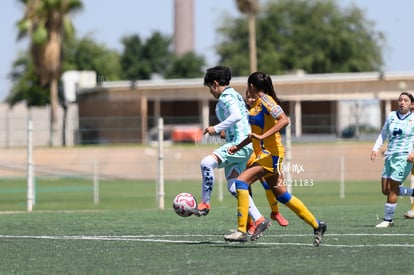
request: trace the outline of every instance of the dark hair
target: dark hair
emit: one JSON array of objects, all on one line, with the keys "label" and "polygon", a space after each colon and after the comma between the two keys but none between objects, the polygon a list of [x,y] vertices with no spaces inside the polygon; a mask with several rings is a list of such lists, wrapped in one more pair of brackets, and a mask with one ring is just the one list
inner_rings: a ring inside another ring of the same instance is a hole
[{"label": "dark hair", "polygon": [[281,104],[280,100],[276,95],[276,93],[274,89],[271,77],[267,74],[260,72],[254,72],[249,76],[248,81],[248,85],[252,84],[258,90],[262,90],[266,94],[272,97],[279,105]]},{"label": "dark hair", "polygon": [[400,95],[405,95],[409,97],[411,103],[413,103],[414,101],[414,97],[411,93],[407,92],[403,92],[399,95],[402,96]]},{"label": "dark hair", "polygon": [[230,84],[231,76],[231,72],[230,68],[223,66],[219,66],[221,65],[207,69],[206,73],[204,77],[204,86],[206,86],[211,84],[215,81],[217,81],[218,82],[220,86],[225,86]]}]

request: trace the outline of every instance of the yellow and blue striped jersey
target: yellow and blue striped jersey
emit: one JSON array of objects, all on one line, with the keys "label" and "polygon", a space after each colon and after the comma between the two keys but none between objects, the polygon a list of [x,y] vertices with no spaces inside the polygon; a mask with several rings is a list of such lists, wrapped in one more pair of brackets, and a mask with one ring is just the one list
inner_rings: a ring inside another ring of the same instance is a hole
[{"label": "yellow and blue striped jersey", "polygon": [[[277,117],[283,113],[283,109],[275,102],[273,98],[265,94],[265,95],[257,99],[254,105],[250,108],[249,113],[249,123],[250,123],[252,132],[260,135],[267,131],[274,126],[277,122]],[[284,147],[282,143],[281,136],[279,132],[261,141],[257,139],[253,138],[252,141],[254,151],[256,155],[259,155],[259,152],[266,151],[275,156],[284,157]]]}]

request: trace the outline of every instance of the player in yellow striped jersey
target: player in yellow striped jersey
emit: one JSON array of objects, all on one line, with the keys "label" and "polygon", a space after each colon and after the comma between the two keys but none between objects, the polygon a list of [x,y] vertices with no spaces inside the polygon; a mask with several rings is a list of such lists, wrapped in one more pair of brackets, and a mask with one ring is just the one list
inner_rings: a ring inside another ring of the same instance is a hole
[{"label": "player in yellow striped jersey", "polygon": [[[288,220],[283,217],[279,211],[279,207],[278,202],[269,186],[264,178],[263,177],[259,179],[259,180],[265,191],[266,197],[268,202],[271,209],[270,217],[272,220],[276,220],[279,224],[281,226],[288,226],[289,223]],[[248,108],[249,109],[254,106],[257,99],[250,94],[247,89],[246,94],[246,104]],[[250,166],[253,162],[256,157],[254,153],[253,152],[246,166]],[[249,215],[248,226],[251,224],[250,217]],[[281,179],[282,181],[283,179],[283,174],[280,175]],[[250,194],[252,196],[251,188],[249,188]]]},{"label": "player in yellow striped jersey", "polygon": [[[249,116],[249,120],[252,132],[248,137],[240,143],[229,148],[229,153],[236,153],[247,145],[252,143],[254,152],[256,157],[251,165],[238,176],[236,182],[236,186],[238,205],[238,227],[236,232],[224,236],[225,241],[231,241],[242,242],[246,240],[246,225],[248,216],[249,200],[249,185],[253,183],[261,177],[265,178],[277,200],[285,205],[313,228],[314,236],[314,245],[317,246],[321,243],[322,237],[327,228],[326,223],[318,220],[315,217],[299,199],[288,192],[286,187],[279,177],[281,173],[281,166],[284,155],[284,148],[281,140],[280,131],[289,123],[286,115],[280,105],[274,90],[271,78],[269,75],[259,72],[255,72],[248,77],[248,92],[257,98],[255,105],[250,109]],[[264,232],[267,228],[257,228],[256,231]]]}]

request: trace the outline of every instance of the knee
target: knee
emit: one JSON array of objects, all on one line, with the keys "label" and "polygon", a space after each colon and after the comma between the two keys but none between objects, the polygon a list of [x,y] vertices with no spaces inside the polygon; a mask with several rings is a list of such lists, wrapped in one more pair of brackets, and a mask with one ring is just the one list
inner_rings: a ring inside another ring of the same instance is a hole
[{"label": "knee", "polygon": [[291,200],[292,196],[289,192],[284,192],[284,193],[276,198],[277,200],[278,201],[284,204],[285,204]]},{"label": "knee", "polygon": [[234,181],[233,183],[228,185],[228,190],[232,196],[237,197],[236,185]]},{"label": "knee", "polygon": [[201,160],[200,165],[201,168],[207,167],[212,169],[217,167],[217,162],[213,156],[209,155],[208,155]]}]

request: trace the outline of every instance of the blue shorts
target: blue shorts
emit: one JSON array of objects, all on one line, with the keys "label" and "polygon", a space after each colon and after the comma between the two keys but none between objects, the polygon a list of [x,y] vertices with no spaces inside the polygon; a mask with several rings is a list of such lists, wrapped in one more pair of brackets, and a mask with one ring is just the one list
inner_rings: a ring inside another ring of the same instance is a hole
[{"label": "blue shorts", "polygon": [[236,145],[239,143],[226,143],[214,151],[214,154],[217,155],[221,162],[218,166],[218,168],[225,168],[225,174],[226,178],[230,174],[232,170],[236,170],[239,174],[246,169],[246,165],[253,151],[251,144],[245,146],[234,154],[228,154],[228,150],[232,145]]},{"label": "blue shorts", "polygon": [[408,162],[407,159],[408,155],[404,154],[402,155],[396,155],[386,156],[384,164],[384,166],[382,174],[382,178],[389,178],[395,181],[402,183],[405,181],[407,177],[411,174],[411,170],[413,166],[413,162]]}]

